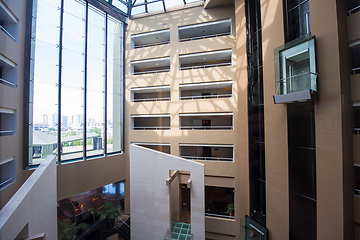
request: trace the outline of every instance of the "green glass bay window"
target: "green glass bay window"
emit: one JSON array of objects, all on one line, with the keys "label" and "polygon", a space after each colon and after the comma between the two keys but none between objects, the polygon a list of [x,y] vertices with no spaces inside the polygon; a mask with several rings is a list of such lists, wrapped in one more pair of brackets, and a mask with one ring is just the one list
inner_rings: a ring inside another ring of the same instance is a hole
[{"label": "green glass bay window", "polygon": [[315,44],[315,36],[308,35],[294,40],[284,45],[279,47],[274,50],[275,72],[275,84],[276,90],[274,98],[274,103],[281,103],[311,100],[317,97],[317,76],[316,67]]}]

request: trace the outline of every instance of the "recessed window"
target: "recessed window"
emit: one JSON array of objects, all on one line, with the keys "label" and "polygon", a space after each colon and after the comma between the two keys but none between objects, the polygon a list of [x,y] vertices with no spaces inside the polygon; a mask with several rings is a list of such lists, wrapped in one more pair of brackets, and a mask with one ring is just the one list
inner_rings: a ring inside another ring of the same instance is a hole
[{"label": "recessed window", "polygon": [[170,57],[162,57],[164,58],[159,58],[142,60],[132,61],[131,64],[131,74],[134,75],[150,74],[168,72],[170,71]]},{"label": "recessed window", "polygon": [[179,41],[181,42],[190,41],[207,38],[223,36],[227,35],[231,35],[231,19],[227,19],[225,20],[217,21],[191,25],[179,27],[178,32],[179,30]]},{"label": "recessed window", "polygon": [[16,180],[16,163],[15,158],[11,158],[3,161],[0,161],[0,191],[8,186]]},{"label": "recessed window", "polygon": [[180,68],[180,70],[188,70],[206,68],[229,66],[233,65],[232,64],[232,52],[233,51],[231,49],[216,51],[208,52],[196,53],[181,55],[179,56]]},{"label": "recessed window", "polygon": [[132,126],[132,130],[169,130],[171,129],[170,122],[170,114],[158,114],[160,115],[153,114],[150,114],[146,115],[132,115],[131,117],[132,121],[131,122]]},{"label": "recessed window", "polygon": [[227,98],[232,97],[232,81],[221,81],[219,82],[200,83],[184,84],[180,84],[179,86],[180,96],[180,100],[192,100],[199,99],[222,98]]},{"label": "recessed window", "polygon": [[3,1],[0,1],[0,31],[4,32],[7,36],[16,42],[17,42],[19,30],[18,19]]},{"label": "recessed window", "polygon": [[235,218],[234,197],[234,192],[235,192],[234,188],[221,187],[205,186],[205,215],[207,216],[225,218]]},{"label": "recessed window", "polygon": [[163,101],[169,101],[170,99],[170,87],[171,86],[168,85],[164,86],[160,86],[146,87],[132,88],[131,91],[131,98],[132,102],[142,102]]},{"label": "recessed window", "polygon": [[146,47],[162,45],[170,43],[170,29],[165,29],[167,30],[162,30],[150,32],[145,33],[135,34],[131,36],[131,49],[142,48]]},{"label": "recessed window", "polygon": [[355,45],[350,46],[351,55],[352,59],[352,66],[351,73],[354,74],[360,74],[360,43]]}]

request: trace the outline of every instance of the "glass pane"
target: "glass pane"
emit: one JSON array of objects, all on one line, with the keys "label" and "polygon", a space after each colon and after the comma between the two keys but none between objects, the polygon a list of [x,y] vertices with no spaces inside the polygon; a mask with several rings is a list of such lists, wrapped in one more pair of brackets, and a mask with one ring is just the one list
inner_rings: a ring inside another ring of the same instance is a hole
[{"label": "glass pane", "polygon": [[85,2],[77,0],[64,0],[63,47],[62,72],[61,115],[62,124],[61,122],[61,141],[62,153],[61,160],[67,160],[71,159],[82,158],[83,154],[83,143],[84,105],[84,64],[85,20]]},{"label": "glass pane", "polygon": [[123,70],[122,53],[123,49],[122,28],[123,27],[121,22],[113,18],[109,17],[108,22],[108,28],[107,59],[107,127],[107,152],[110,153],[114,152],[118,152],[122,150],[122,128],[123,120],[122,122],[123,96],[122,89],[123,81]]},{"label": "glass pane", "polygon": [[234,218],[234,188],[216,187],[209,186],[205,186],[205,214],[210,216],[217,217],[222,217],[227,216],[230,218]]},{"label": "glass pane", "polygon": [[101,155],[104,153],[104,142],[103,144],[104,136],[104,76],[105,70],[104,66],[105,54],[105,14],[89,6],[88,17],[88,25],[87,66],[87,117],[86,122],[87,126],[86,131],[86,141],[87,157]]},{"label": "glass pane", "polygon": [[57,84],[58,82],[58,76],[59,50],[58,48],[59,36],[60,10],[58,10],[60,0],[48,0],[47,2],[39,1],[37,7],[35,45],[33,45],[32,54],[34,61],[32,61],[33,71],[30,75],[34,82],[30,82],[30,101],[29,108],[30,114],[29,119],[30,123],[29,128],[29,165],[39,164],[49,155],[56,154],[57,144],[58,92]]}]

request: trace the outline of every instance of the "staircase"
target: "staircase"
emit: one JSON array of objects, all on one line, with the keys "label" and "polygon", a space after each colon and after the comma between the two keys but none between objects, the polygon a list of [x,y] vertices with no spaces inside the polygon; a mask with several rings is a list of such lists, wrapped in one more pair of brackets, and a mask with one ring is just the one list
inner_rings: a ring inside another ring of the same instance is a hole
[{"label": "staircase", "polygon": [[130,240],[130,216],[118,229],[118,233],[126,240]]}]

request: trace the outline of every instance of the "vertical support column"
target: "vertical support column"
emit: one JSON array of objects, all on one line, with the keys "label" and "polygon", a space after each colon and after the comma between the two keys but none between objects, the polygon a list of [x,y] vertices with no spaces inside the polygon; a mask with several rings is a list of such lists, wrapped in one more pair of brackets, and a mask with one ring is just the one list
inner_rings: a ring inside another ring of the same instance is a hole
[{"label": "vertical support column", "polygon": [[262,21],[263,63],[264,95],[264,114],[265,120],[264,124],[265,134],[265,146],[266,188],[266,226],[269,230],[270,239],[289,239],[289,201],[288,178],[288,144],[287,121],[287,108],[286,104],[274,104],[273,99],[275,92],[274,49],[284,44],[283,2],[280,0],[260,0]]},{"label": "vertical support column", "polygon": [[61,154],[62,150],[61,137],[61,104],[62,100],[61,102],[62,73],[62,52],[63,32],[63,25],[64,5],[64,0],[61,0],[60,15],[60,27],[59,46],[59,67],[58,94],[58,125],[57,134],[58,132],[57,140],[58,144],[57,151],[58,158],[57,160],[60,165],[61,163]]},{"label": "vertical support column", "polygon": [[317,65],[319,80],[319,99],[315,104],[316,145],[317,173],[317,240],[354,239],[353,199],[355,182],[352,155],[353,112],[350,93],[350,56],[347,37],[346,8],[346,1],[336,0],[309,0],[310,9],[311,29],[312,35],[316,35]]},{"label": "vertical support column", "polygon": [[88,2],[86,2],[85,22],[85,45],[84,64],[84,117],[83,136],[83,160],[86,160],[86,146],[87,126],[87,51],[88,29]]}]

